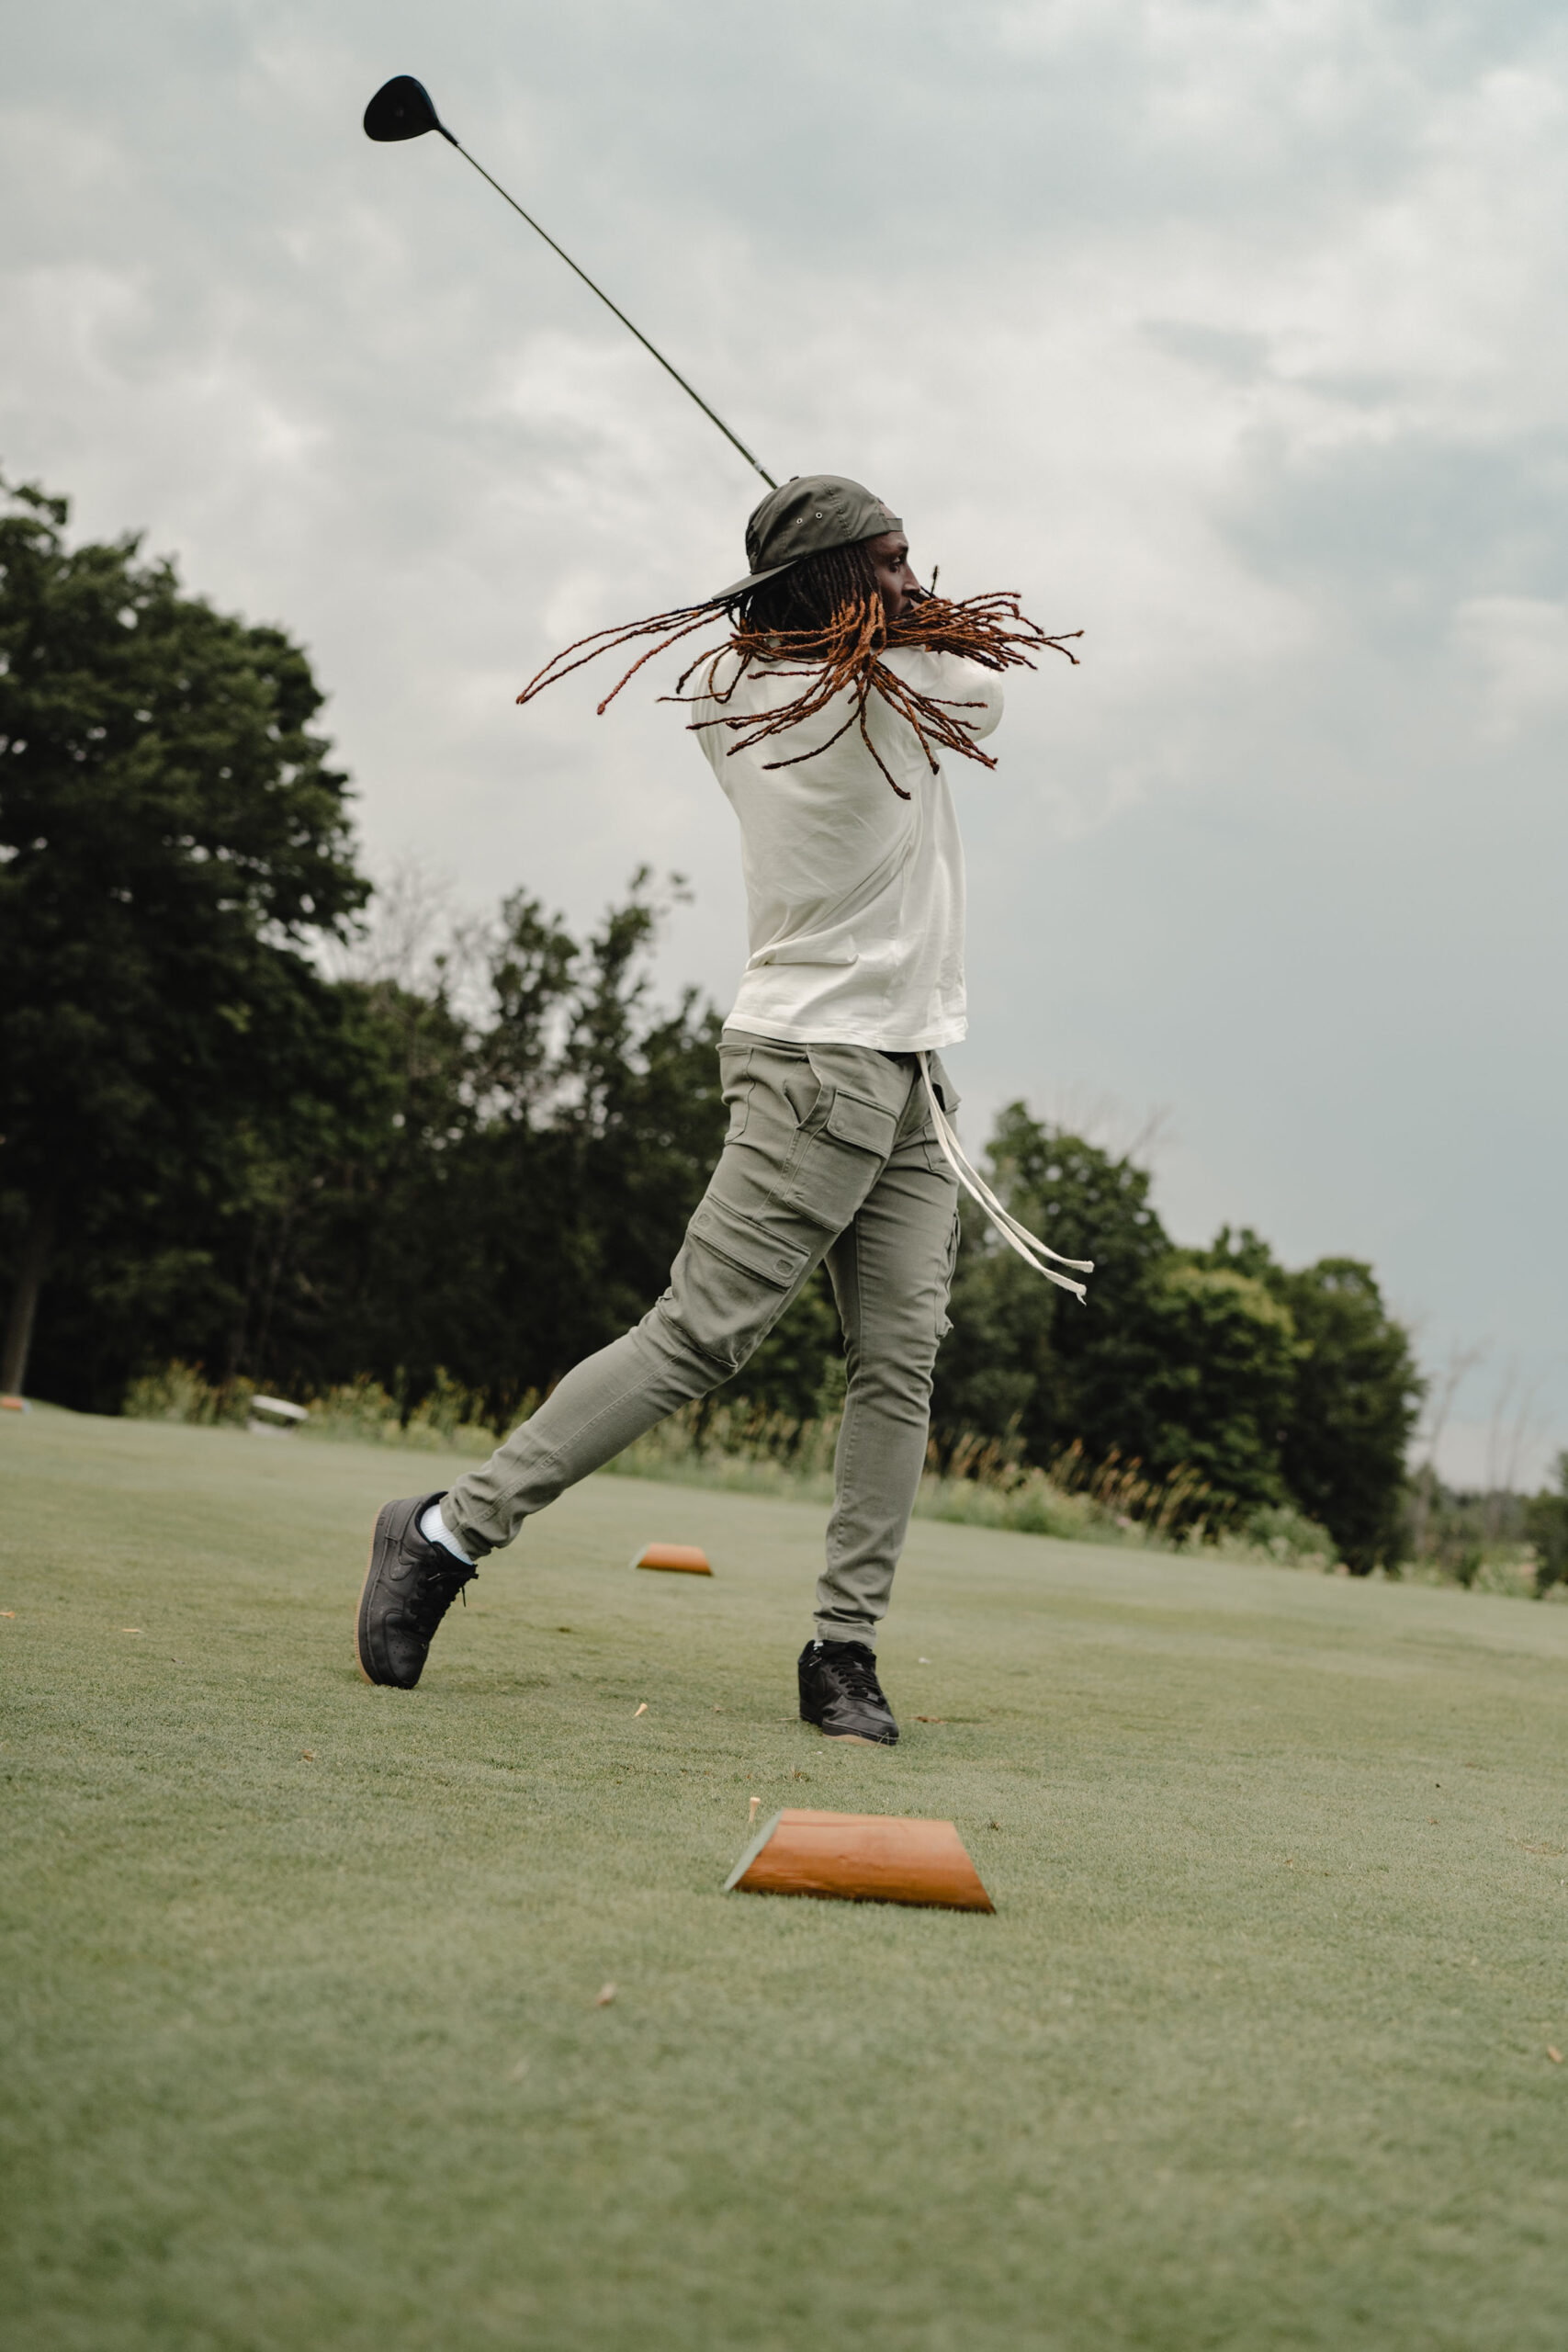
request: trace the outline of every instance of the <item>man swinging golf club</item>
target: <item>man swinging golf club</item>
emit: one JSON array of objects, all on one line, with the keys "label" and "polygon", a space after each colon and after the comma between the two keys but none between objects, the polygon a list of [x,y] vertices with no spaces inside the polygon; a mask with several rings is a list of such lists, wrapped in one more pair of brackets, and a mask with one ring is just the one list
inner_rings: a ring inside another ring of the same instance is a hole
[{"label": "man swinging golf club", "polygon": [[412,1688],[444,1615],[486,1555],[512,1543],[525,1521],[674,1409],[732,1377],[824,1261],[842,1323],[848,1378],[813,1634],[797,1660],[800,1715],[830,1737],[892,1745],[899,1731],[876,1674],[875,1647],[925,1458],[931,1387],[956,1248],[961,1182],[1035,1270],[1082,1296],[1082,1287],[1044,1262],[1054,1254],[1011,1218],[965,1160],[948,1121],[957,1102],[938,1055],[964,1035],[964,865],[942,751],[993,766],[980,744],[1000,719],[1000,672],[1061,642],[1027,619],[1009,594],[950,602],[919,586],[900,519],[856,481],[816,474],[773,490],[749,519],[746,576],[711,599],[588,639],[554,659],[518,697],[522,702],[600,653],[652,639],[605,703],[646,660],[726,614],[727,641],[698,655],[676,692],[739,822],[751,951],[719,1046],[728,1138],[661,1296],[635,1329],[574,1367],[525,1423],[451,1490],[388,1503],[378,1517],[355,1624],[358,1662],[371,1682]]}]

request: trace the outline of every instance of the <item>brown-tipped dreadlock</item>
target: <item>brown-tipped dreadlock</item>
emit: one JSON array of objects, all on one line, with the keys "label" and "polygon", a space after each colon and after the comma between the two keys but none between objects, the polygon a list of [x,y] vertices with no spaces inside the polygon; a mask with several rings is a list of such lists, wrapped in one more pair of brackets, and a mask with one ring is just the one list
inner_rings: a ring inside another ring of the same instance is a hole
[{"label": "brown-tipped dreadlock", "polygon": [[[1021,613],[1015,592],[993,592],[954,603],[933,593],[923,594],[889,625],[865,542],[813,554],[731,603],[728,649],[740,657],[736,673],[726,691],[708,697],[726,705],[749,664],[761,662],[806,683],[792,702],[764,717],[720,712],[691,728],[723,727],[737,735],[730,751],[752,747],[821,712],[842,692],[852,698],[844,724],[814,750],[765,765],[782,767],[815,758],[854,726],[893,791],[908,799],[872,745],[866,726],[866,707],[874,692],[910,724],[934,774],[937,745],[994,768],[961,714],[979,705],[921,694],[887,667],[882,657],[890,649],[908,646],[959,655],[994,670],[1033,665],[1030,652],[1047,645],[1077,663],[1065,637],[1078,638],[1082,631],[1050,636]],[[713,601],[592,634],[554,657],[516,698],[520,704],[603,653],[649,637],[656,639],[597,707],[600,716],[644,664],[705,625],[716,612]],[[684,694],[687,679],[727,648],[706,648],[682,674],[671,699],[692,704],[703,697]]]}]

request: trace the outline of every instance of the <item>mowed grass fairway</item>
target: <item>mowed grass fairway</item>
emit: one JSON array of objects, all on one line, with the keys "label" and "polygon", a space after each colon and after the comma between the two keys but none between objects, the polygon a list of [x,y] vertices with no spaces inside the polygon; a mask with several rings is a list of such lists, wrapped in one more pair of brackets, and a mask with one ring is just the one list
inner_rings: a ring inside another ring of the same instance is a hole
[{"label": "mowed grass fairway", "polygon": [[[5,1796],[6,2339],[20,2352],[350,2347],[355,2352],[871,2347],[873,2352],[1303,2346],[1561,2348],[1568,2339],[1568,1610],[916,1524],[881,1656],[906,1738],[895,1753],[828,1746],[794,1718],[793,1657],[806,1633],[823,1512],[812,1506],[597,1478],[535,1523],[452,1614],[413,1695],[365,1687],[349,1638],[372,1510],[384,1498],[447,1482],[442,1458],[38,1412],[3,1425]],[[996,1917],[721,1894],[761,1801],[953,1818],[998,1905]],[[648,1538],[706,1545],[715,1580],[627,1572]]]}]

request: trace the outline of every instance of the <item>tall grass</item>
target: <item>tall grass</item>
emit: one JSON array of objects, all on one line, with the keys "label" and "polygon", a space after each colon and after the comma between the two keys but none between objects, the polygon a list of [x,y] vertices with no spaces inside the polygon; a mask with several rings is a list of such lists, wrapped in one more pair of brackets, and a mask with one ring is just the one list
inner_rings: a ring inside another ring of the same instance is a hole
[{"label": "tall grass", "polygon": [[209,1382],[200,1369],[175,1359],[157,1372],[131,1381],[122,1401],[122,1413],[131,1419],[207,1426],[245,1426],[251,1419],[251,1400],[257,1392],[255,1385],[243,1377],[216,1385]]},{"label": "tall grass", "polygon": [[1139,1457],[1125,1458],[1114,1444],[1099,1464],[1089,1459],[1080,1441],[1075,1441],[1052,1462],[1052,1476],[1065,1491],[1089,1498],[1122,1528],[1137,1526],[1154,1539],[1201,1541],[1217,1536],[1235,1513],[1228,1498],[1219,1498],[1191,1465],[1180,1464],[1163,1480],[1146,1474]]},{"label": "tall grass", "polygon": [[[434,1452],[457,1452],[481,1457],[492,1451],[498,1433],[482,1417],[483,1399],[438,1370],[434,1386],[411,1409],[405,1409],[386,1388],[366,1375],[306,1400],[308,1419],[292,1432],[310,1439],[392,1444]],[[177,1361],[130,1385],[121,1409],[133,1419],[261,1429],[266,1425],[254,1408],[257,1386],[244,1378],[210,1385],[198,1368]],[[516,1418],[525,1419],[538,1400],[530,1391]]]},{"label": "tall grass", "polygon": [[[1165,1485],[1140,1476],[1133,1464],[1091,1471],[1073,1448],[1066,1476],[1021,1461],[1015,1440],[964,1434],[943,1458],[933,1442],[915,1505],[916,1516],[1080,1541],[1173,1545],[1188,1532],[1196,1482],[1184,1471]],[[635,1442],[609,1467],[622,1475],[765,1493],[787,1492],[823,1501],[831,1500],[833,1458],[841,1419],[836,1412],[801,1421],[740,1403],[729,1406],[688,1405]]]},{"label": "tall grass", "polygon": [[[1022,1460],[1017,1439],[964,1434],[942,1454],[933,1441],[914,1508],[917,1517],[1077,1541],[1169,1550],[1206,1543],[1230,1557],[1328,1570],[1337,1552],[1327,1532],[1290,1506],[1268,1507],[1239,1521],[1194,1472],[1184,1465],[1161,1481],[1115,1450],[1097,1463],[1075,1443],[1047,1469]],[[802,1420],[742,1401],[688,1404],[637,1440],[606,1467],[618,1476],[829,1502],[840,1416],[835,1409]],[[502,1433],[485,1417],[482,1398],[441,1372],[430,1392],[410,1409],[380,1385],[365,1376],[310,1399],[302,1439],[365,1442],[484,1456]],[[131,1418],[261,1427],[252,1409],[255,1387],[244,1380],[212,1385],[196,1367],[177,1362],[131,1385],[123,1408]],[[526,1420],[540,1398],[530,1391],[506,1426]]]}]

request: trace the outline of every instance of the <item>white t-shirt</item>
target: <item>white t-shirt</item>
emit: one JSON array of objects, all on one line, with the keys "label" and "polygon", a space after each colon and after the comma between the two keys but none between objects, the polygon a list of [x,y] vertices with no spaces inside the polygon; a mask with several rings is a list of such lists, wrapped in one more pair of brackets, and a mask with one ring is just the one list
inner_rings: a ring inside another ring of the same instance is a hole
[{"label": "white t-shirt", "polygon": [[[847,691],[816,717],[745,751],[727,727],[699,725],[698,737],[740,821],[750,953],[728,1026],[805,1043],[848,1044],[897,1052],[950,1046],[965,1035],[964,856],[950,786],[940,768],[933,775],[911,728],[874,692],[867,704],[867,730],[880,756],[909,797],[899,798],[867,752],[856,724],[816,757],[797,760],[841,728],[853,700]],[[955,656],[900,647],[885,656],[888,668],[922,693],[972,707],[955,713],[978,740],[991,733],[1001,716],[1002,690],[998,673]],[[716,700],[735,680],[739,657],[726,651],[710,666],[691,717],[764,715],[799,695],[804,683],[799,663],[749,666],[727,704]]]}]

